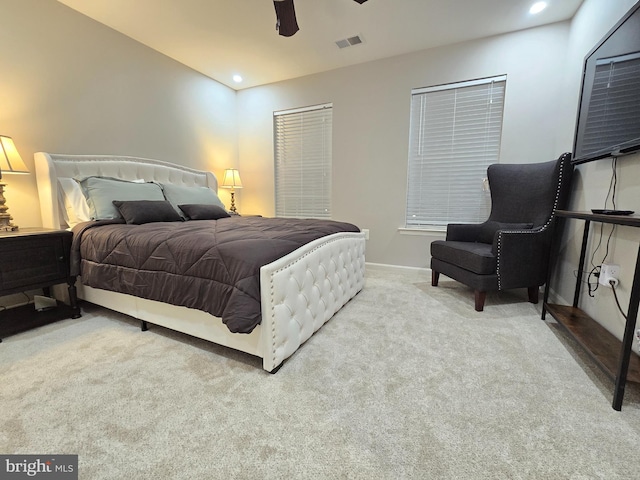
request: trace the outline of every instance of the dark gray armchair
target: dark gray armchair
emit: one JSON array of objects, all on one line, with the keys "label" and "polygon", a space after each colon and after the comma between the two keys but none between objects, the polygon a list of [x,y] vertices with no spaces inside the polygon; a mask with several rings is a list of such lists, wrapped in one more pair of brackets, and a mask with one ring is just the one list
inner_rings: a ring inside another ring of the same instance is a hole
[{"label": "dark gray armchair", "polygon": [[532,164],[494,164],[487,169],[492,203],[489,219],[481,224],[448,224],[446,239],[432,242],[431,253],[432,285],[436,287],[441,273],[475,289],[475,310],[483,311],[487,291],[521,288],[527,288],[530,303],[538,303],[539,287],[545,283],[547,274],[552,222],[556,209],[563,209],[568,198],[573,167],[570,162],[571,155],[567,152],[554,161]]}]

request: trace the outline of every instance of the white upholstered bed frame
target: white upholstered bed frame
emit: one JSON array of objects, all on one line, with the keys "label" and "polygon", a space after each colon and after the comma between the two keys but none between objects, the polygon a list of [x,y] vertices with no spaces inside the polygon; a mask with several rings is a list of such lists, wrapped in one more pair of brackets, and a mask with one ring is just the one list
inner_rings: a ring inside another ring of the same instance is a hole
[{"label": "white upholstered bed frame", "polygon": [[[140,320],[165,327],[260,357],[266,371],[273,372],[344,305],[364,287],[365,245],[364,233],[337,233],[316,240],[260,269],[262,321],[250,334],[231,333],[219,318],[202,311],[85,286],[78,282],[78,296],[82,299],[131,316]],[[140,180],[191,186],[206,186],[217,192],[217,180],[211,172],[200,171],[162,161],[122,156],[52,154],[40,152],[35,154],[35,166],[43,226],[49,228],[67,228],[58,200],[58,178],[67,177],[103,176],[128,180]]]}]

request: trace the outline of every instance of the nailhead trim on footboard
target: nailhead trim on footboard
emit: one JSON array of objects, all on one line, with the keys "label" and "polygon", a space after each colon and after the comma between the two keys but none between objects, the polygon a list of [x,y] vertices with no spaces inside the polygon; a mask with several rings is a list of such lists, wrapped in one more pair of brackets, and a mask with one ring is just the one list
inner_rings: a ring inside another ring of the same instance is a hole
[{"label": "nailhead trim on footboard", "polygon": [[364,287],[365,259],[365,241],[363,233],[338,233],[314,241],[297,251],[261,268],[262,334],[269,337],[263,339],[264,350],[263,368],[268,371],[272,371],[291,355],[342,307]]}]

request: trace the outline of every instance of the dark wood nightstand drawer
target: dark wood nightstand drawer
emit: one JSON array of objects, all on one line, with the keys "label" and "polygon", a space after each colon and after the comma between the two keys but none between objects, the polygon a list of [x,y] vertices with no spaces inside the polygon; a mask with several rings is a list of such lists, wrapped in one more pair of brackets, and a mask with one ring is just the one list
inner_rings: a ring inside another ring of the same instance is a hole
[{"label": "dark wood nightstand drawer", "polygon": [[65,236],[57,235],[37,235],[28,237],[14,238],[0,238],[0,292],[6,292],[28,290],[59,283],[66,282],[69,276],[69,252],[65,244],[70,245]]}]

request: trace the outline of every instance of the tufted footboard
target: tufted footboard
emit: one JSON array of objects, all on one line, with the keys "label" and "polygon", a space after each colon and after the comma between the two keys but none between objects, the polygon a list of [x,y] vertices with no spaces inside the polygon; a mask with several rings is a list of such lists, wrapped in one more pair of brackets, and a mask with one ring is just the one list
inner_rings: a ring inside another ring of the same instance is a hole
[{"label": "tufted footboard", "polygon": [[261,329],[263,352],[263,368],[271,372],[290,356],[341,308],[363,288],[365,268],[365,241],[363,233],[338,233],[317,240],[276,261],[262,267],[260,275],[261,285],[262,318]]}]

